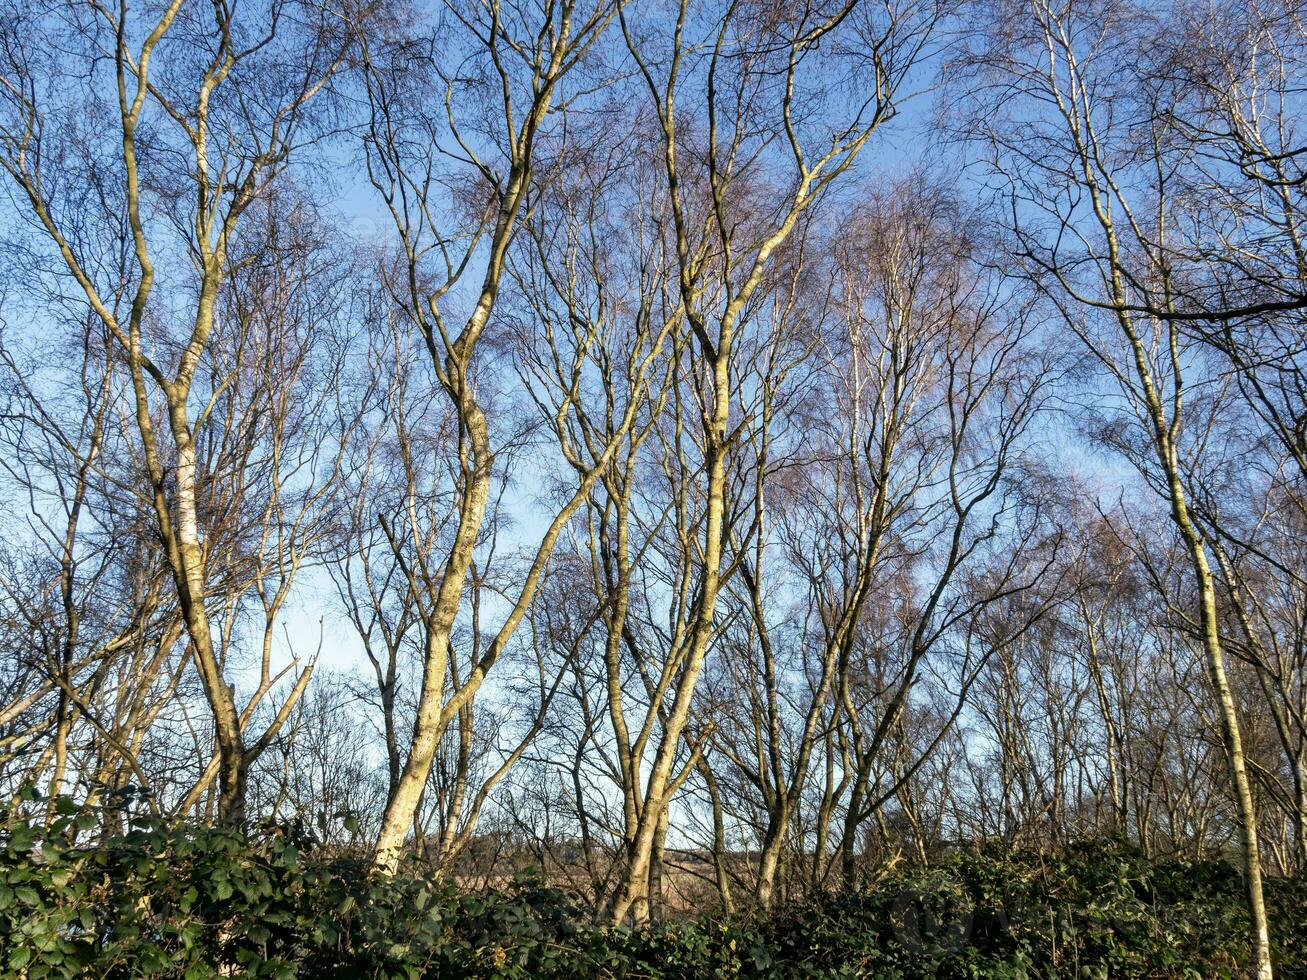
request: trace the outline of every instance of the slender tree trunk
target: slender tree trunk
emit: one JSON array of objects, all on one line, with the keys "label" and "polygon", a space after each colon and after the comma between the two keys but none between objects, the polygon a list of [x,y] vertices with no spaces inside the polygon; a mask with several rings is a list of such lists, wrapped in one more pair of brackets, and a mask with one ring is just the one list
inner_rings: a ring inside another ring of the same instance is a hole
[{"label": "slender tree trunk", "polygon": [[775,888],[780,856],[788,823],[788,810],[782,805],[780,809],[769,821],[760,856],[756,897],[760,906],[765,909],[772,909],[774,902]]},{"label": "slender tree trunk", "polygon": [[672,770],[680,740],[689,718],[693,695],[711,638],[720,579],[725,511],[726,471],[726,433],[730,394],[728,347],[719,352],[714,367],[714,412],[706,427],[708,458],[707,500],[702,578],[696,604],[695,620],[675,698],[667,717],[646,787],[644,802],[628,852],[628,858],[606,911],[610,921],[622,921],[646,887],[656,834],[673,789]]},{"label": "slender tree trunk", "polygon": [[700,759],[699,770],[708,789],[713,823],[713,857],[716,885],[724,910],[729,914],[734,911],[734,907],[727,867],[727,854],[722,803],[716,780],[706,759]]},{"label": "slender tree trunk", "polygon": [[422,680],[411,746],[402,773],[384,815],[373,862],[374,869],[391,874],[398,868],[401,852],[430,775],[435,753],[448,722],[444,694],[451,637],[489,496],[491,477],[488,430],[484,414],[464,389],[456,398],[467,429],[469,464],[465,467],[466,481],[462,494],[457,532],[443,571],[435,600],[427,623]]},{"label": "slender tree trunk", "polygon": [[1173,471],[1170,475],[1173,515],[1188,547],[1198,579],[1202,636],[1209,674],[1216,697],[1221,722],[1224,745],[1239,816],[1240,837],[1243,854],[1245,885],[1250,913],[1256,977],[1260,980],[1273,980],[1268,923],[1265,908],[1255,806],[1247,773],[1237,710],[1228,682],[1220,638],[1215,585],[1203,540],[1191,520],[1178,473]]},{"label": "slender tree trunk", "polygon": [[664,882],[666,838],[669,820],[667,808],[663,808],[651,854],[648,886],[645,894],[646,914],[646,922],[661,918],[664,901]]}]

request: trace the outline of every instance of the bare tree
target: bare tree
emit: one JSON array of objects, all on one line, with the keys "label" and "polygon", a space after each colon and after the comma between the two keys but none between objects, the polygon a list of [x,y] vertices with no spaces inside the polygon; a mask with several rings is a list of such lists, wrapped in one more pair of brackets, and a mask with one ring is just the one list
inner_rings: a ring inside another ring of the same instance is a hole
[{"label": "bare tree", "polygon": [[[3,166],[32,223],[62,265],[61,270],[111,337],[130,377],[141,454],[161,544],[168,558],[195,666],[200,674],[217,737],[223,817],[241,819],[248,765],[266,743],[246,744],[241,719],[217,652],[208,609],[209,551],[201,536],[206,475],[195,433],[207,410],[193,407],[197,372],[213,338],[221,288],[231,271],[254,258],[239,245],[242,217],[285,166],[291,152],[315,132],[309,108],[341,62],[345,49],[330,9],[276,3],[258,13],[175,0],[145,19],[120,7],[66,5],[5,20]],[[118,141],[97,141],[75,188],[58,169],[66,148],[85,138],[76,121],[100,117],[115,128]],[[78,207],[86,185],[103,194],[105,226],[85,225]],[[66,85],[84,100],[86,114],[51,113],[51,91]],[[160,273],[185,301],[172,310],[163,308],[153,289]]]},{"label": "bare tree", "polygon": [[[646,87],[661,157],[676,277],[693,354],[687,378],[696,391],[702,513],[693,519],[697,557],[681,629],[672,640],[662,673],[670,701],[641,795],[645,801],[628,836],[626,867],[606,910],[609,918],[620,921],[647,892],[650,866],[666,824],[668,803],[693,769],[708,730],[697,733],[688,760],[675,767],[697,686],[717,625],[717,597],[734,564],[726,555],[730,540],[727,481],[734,426],[732,421],[734,352],[775,256],[801,222],[805,213],[851,166],[883,122],[896,112],[910,75],[944,11],[937,3],[890,5],[876,12],[853,4],[807,4],[778,18],[772,11],[732,7],[723,14],[701,18],[683,2],[670,23],[638,24],[623,12],[622,25],[627,48]],[[861,72],[867,83],[851,101],[857,108],[852,115],[834,119],[806,102],[820,73]],[[707,121],[701,134],[685,121],[686,102]],[[774,161],[785,179],[770,184],[763,170]]]},{"label": "bare tree", "polygon": [[[1254,801],[1248,775],[1239,715],[1228,676],[1210,542],[1194,512],[1187,476],[1202,446],[1202,426],[1186,426],[1185,404],[1195,375],[1201,376],[1185,322],[1210,318],[1211,310],[1193,310],[1186,301],[1184,270],[1173,261],[1175,173],[1186,165],[1190,147],[1168,124],[1170,104],[1166,87],[1155,84],[1149,56],[1138,47],[1139,39],[1166,29],[1160,14],[1125,3],[1037,3],[996,8],[996,24],[967,68],[981,72],[980,116],[973,116],[1018,236],[1014,258],[1059,309],[1066,323],[1117,387],[1122,417],[1137,426],[1116,441],[1169,508],[1174,528],[1187,549],[1196,591],[1192,601],[1219,715],[1239,823],[1258,977],[1272,976]],[[1260,297],[1241,307],[1241,314],[1261,305]]]},{"label": "bare tree", "polygon": [[[570,276],[549,283],[566,306],[558,330],[546,324],[549,375],[534,373],[530,397],[542,407],[575,485],[567,491],[508,600],[510,609],[483,650],[478,646],[464,673],[456,671],[451,641],[491,495],[497,449],[477,385],[482,360],[476,355],[498,297],[517,232],[570,160],[569,144],[555,106],[569,96],[564,84],[585,60],[616,12],[611,3],[585,8],[569,2],[541,10],[507,12],[498,4],[449,7],[448,14],[469,45],[459,64],[425,63],[444,89],[414,110],[415,95],[389,67],[401,60],[411,66],[412,48],[400,43],[382,57],[365,48],[365,75],[374,115],[368,138],[370,174],[394,218],[402,251],[392,293],[423,339],[433,372],[454,409],[457,451],[451,540],[442,550],[444,559],[409,563],[404,571],[412,594],[428,597],[423,608],[423,675],[411,748],[378,841],[376,865],[392,871],[422,794],[440,738],[454,720],[465,717],[490,668],[500,658],[529,607],[559,536],[586,498],[635,421],[639,399],[627,404],[610,441],[587,459],[571,437],[570,419],[581,410],[590,349],[601,344],[609,323],[577,314],[582,297]],[[456,333],[446,324],[456,287],[483,253],[485,262],[474,307]],[[453,96],[479,74],[492,81],[492,101],[464,118],[451,109]],[[398,554],[400,540],[430,541],[426,529],[411,522],[387,533]],[[634,355],[636,386],[656,360],[661,339]],[[442,216],[440,206],[450,184],[462,188],[467,198],[462,211]],[[466,179],[435,168],[435,161],[445,152],[463,164]],[[567,274],[545,269],[546,278]]]}]

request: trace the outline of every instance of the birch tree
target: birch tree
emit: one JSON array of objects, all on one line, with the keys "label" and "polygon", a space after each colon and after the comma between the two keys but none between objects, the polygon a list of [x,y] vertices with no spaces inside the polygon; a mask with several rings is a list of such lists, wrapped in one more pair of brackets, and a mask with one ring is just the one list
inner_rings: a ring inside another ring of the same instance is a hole
[{"label": "birch tree", "polygon": [[[315,132],[312,105],[319,99],[347,49],[333,10],[276,2],[255,10],[176,0],[146,14],[119,5],[62,4],[5,20],[3,167],[28,220],[58,263],[53,273],[62,276],[104,326],[126,364],[134,401],[134,423],[159,540],[169,562],[194,664],[201,678],[218,745],[222,816],[235,822],[242,819],[247,768],[266,742],[247,744],[231,687],[217,652],[208,606],[209,550],[201,531],[206,475],[195,433],[206,412],[195,378],[214,335],[219,293],[232,268],[252,260],[239,241],[243,215],[283,170],[292,152]],[[104,227],[82,222],[92,216],[126,224],[131,249],[125,254],[105,250]],[[87,185],[117,205],[107,216],[82,206]],[[81,172],[62,169],[80,140],[93,147]],[[165,282],[174,302],[164,305],[155,282]]]},{"label": "birch tree", "polygon": [[1232,794],[1236,803],[1257,976],[1272,977],[1254,797],[1248,775],[1243,732],[1227,669],[1211,543],[1196,517],[1187,478],[1202,432],[1186,426],[1186,400],[1199,367],[1184,322],[1208,314],[1186,308],[1172,253],[1174,174],[1184,165],[1185,147],[1167,127],[1167,92],[1150,83],[1148,55],[1137,49],[1138,40],[1164,28],[1165,20],[1129,3],[1040,3],[1001,5],[993,10],[998,25],[967,69],[980,71],[984,119],[972,116],[1018,237],[1014,258],[1060,310],[1069,331],[1083,343],[1120,395],[1119,408],[1149,452],[1130,457],[1169,510],[1172,526],[1187,551],[1194,589],[1194,610],[1222,732]]}]

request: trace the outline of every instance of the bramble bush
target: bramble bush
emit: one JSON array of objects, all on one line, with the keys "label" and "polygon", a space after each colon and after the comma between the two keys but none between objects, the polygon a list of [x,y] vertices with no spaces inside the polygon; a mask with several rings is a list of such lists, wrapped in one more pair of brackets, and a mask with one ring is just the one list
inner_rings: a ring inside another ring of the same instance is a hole
[{"label": "bramble bush", "polygon": [[[794,977],[1123,978],[1207,978],[1240,976],[1249,964],[1243,895],[1237,873],[1223,862],[1148,862],[1134,849],[1115,842],[1081,843],[1056,857],[985,850],[953,854],[930,868],[898,870],[859,890],[816,897],[771,913],[673,919],[643,930],[597,928],[559,892],[526,876],[496,894],[461,893],[449,885],[411,877],[370,878],[359,860],[321,855],[304,828],[271,828],[249,836],[233,829],[136,821],[128,832],[91,847],[75,843],[98,824],[95,816],[62,799],[48,828],[11,818],[0,829],[0,974],[19,977],[206,978],[221,975],[276,978]],[[1301,881],[1270,880],[1268,892],[1279,976],[1307,978],[1307,890]]]}]

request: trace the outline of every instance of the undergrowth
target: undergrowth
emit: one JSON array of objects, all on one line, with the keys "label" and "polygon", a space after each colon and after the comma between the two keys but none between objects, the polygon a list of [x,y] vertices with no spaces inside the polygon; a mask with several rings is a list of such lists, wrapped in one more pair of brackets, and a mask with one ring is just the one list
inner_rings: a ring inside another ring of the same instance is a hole
[{"label": "undergrowth", "polygon": [[[1224,862],[1148,861],[1136,850],[1118,842],[1084,842],[1055,857],[988,850],[953,854],[931,867],[898,869],[861,889],[815,897],[774,911],[675,919],[641,930],[598,928],[560,892],[526,876],[497,894],[462,893],[449,885],[412,877],[370,878],[360,860],[322,857],[310,835],[281,828],[250,835],[231,829],[144,821],[94,847],[76,844],[97,819],[62,800],[48,828],[10,818],[0,829],[0,973],[16,977],[207,978],[219,975],[278,978],[766,977],[983,978],[1212,978],[1241,976],[1248,966],[1247,920],[1238,873]],[[1307,889],[1302,881],[1268,881],[1275,958],[1280,978],[1307,977]]]}]

